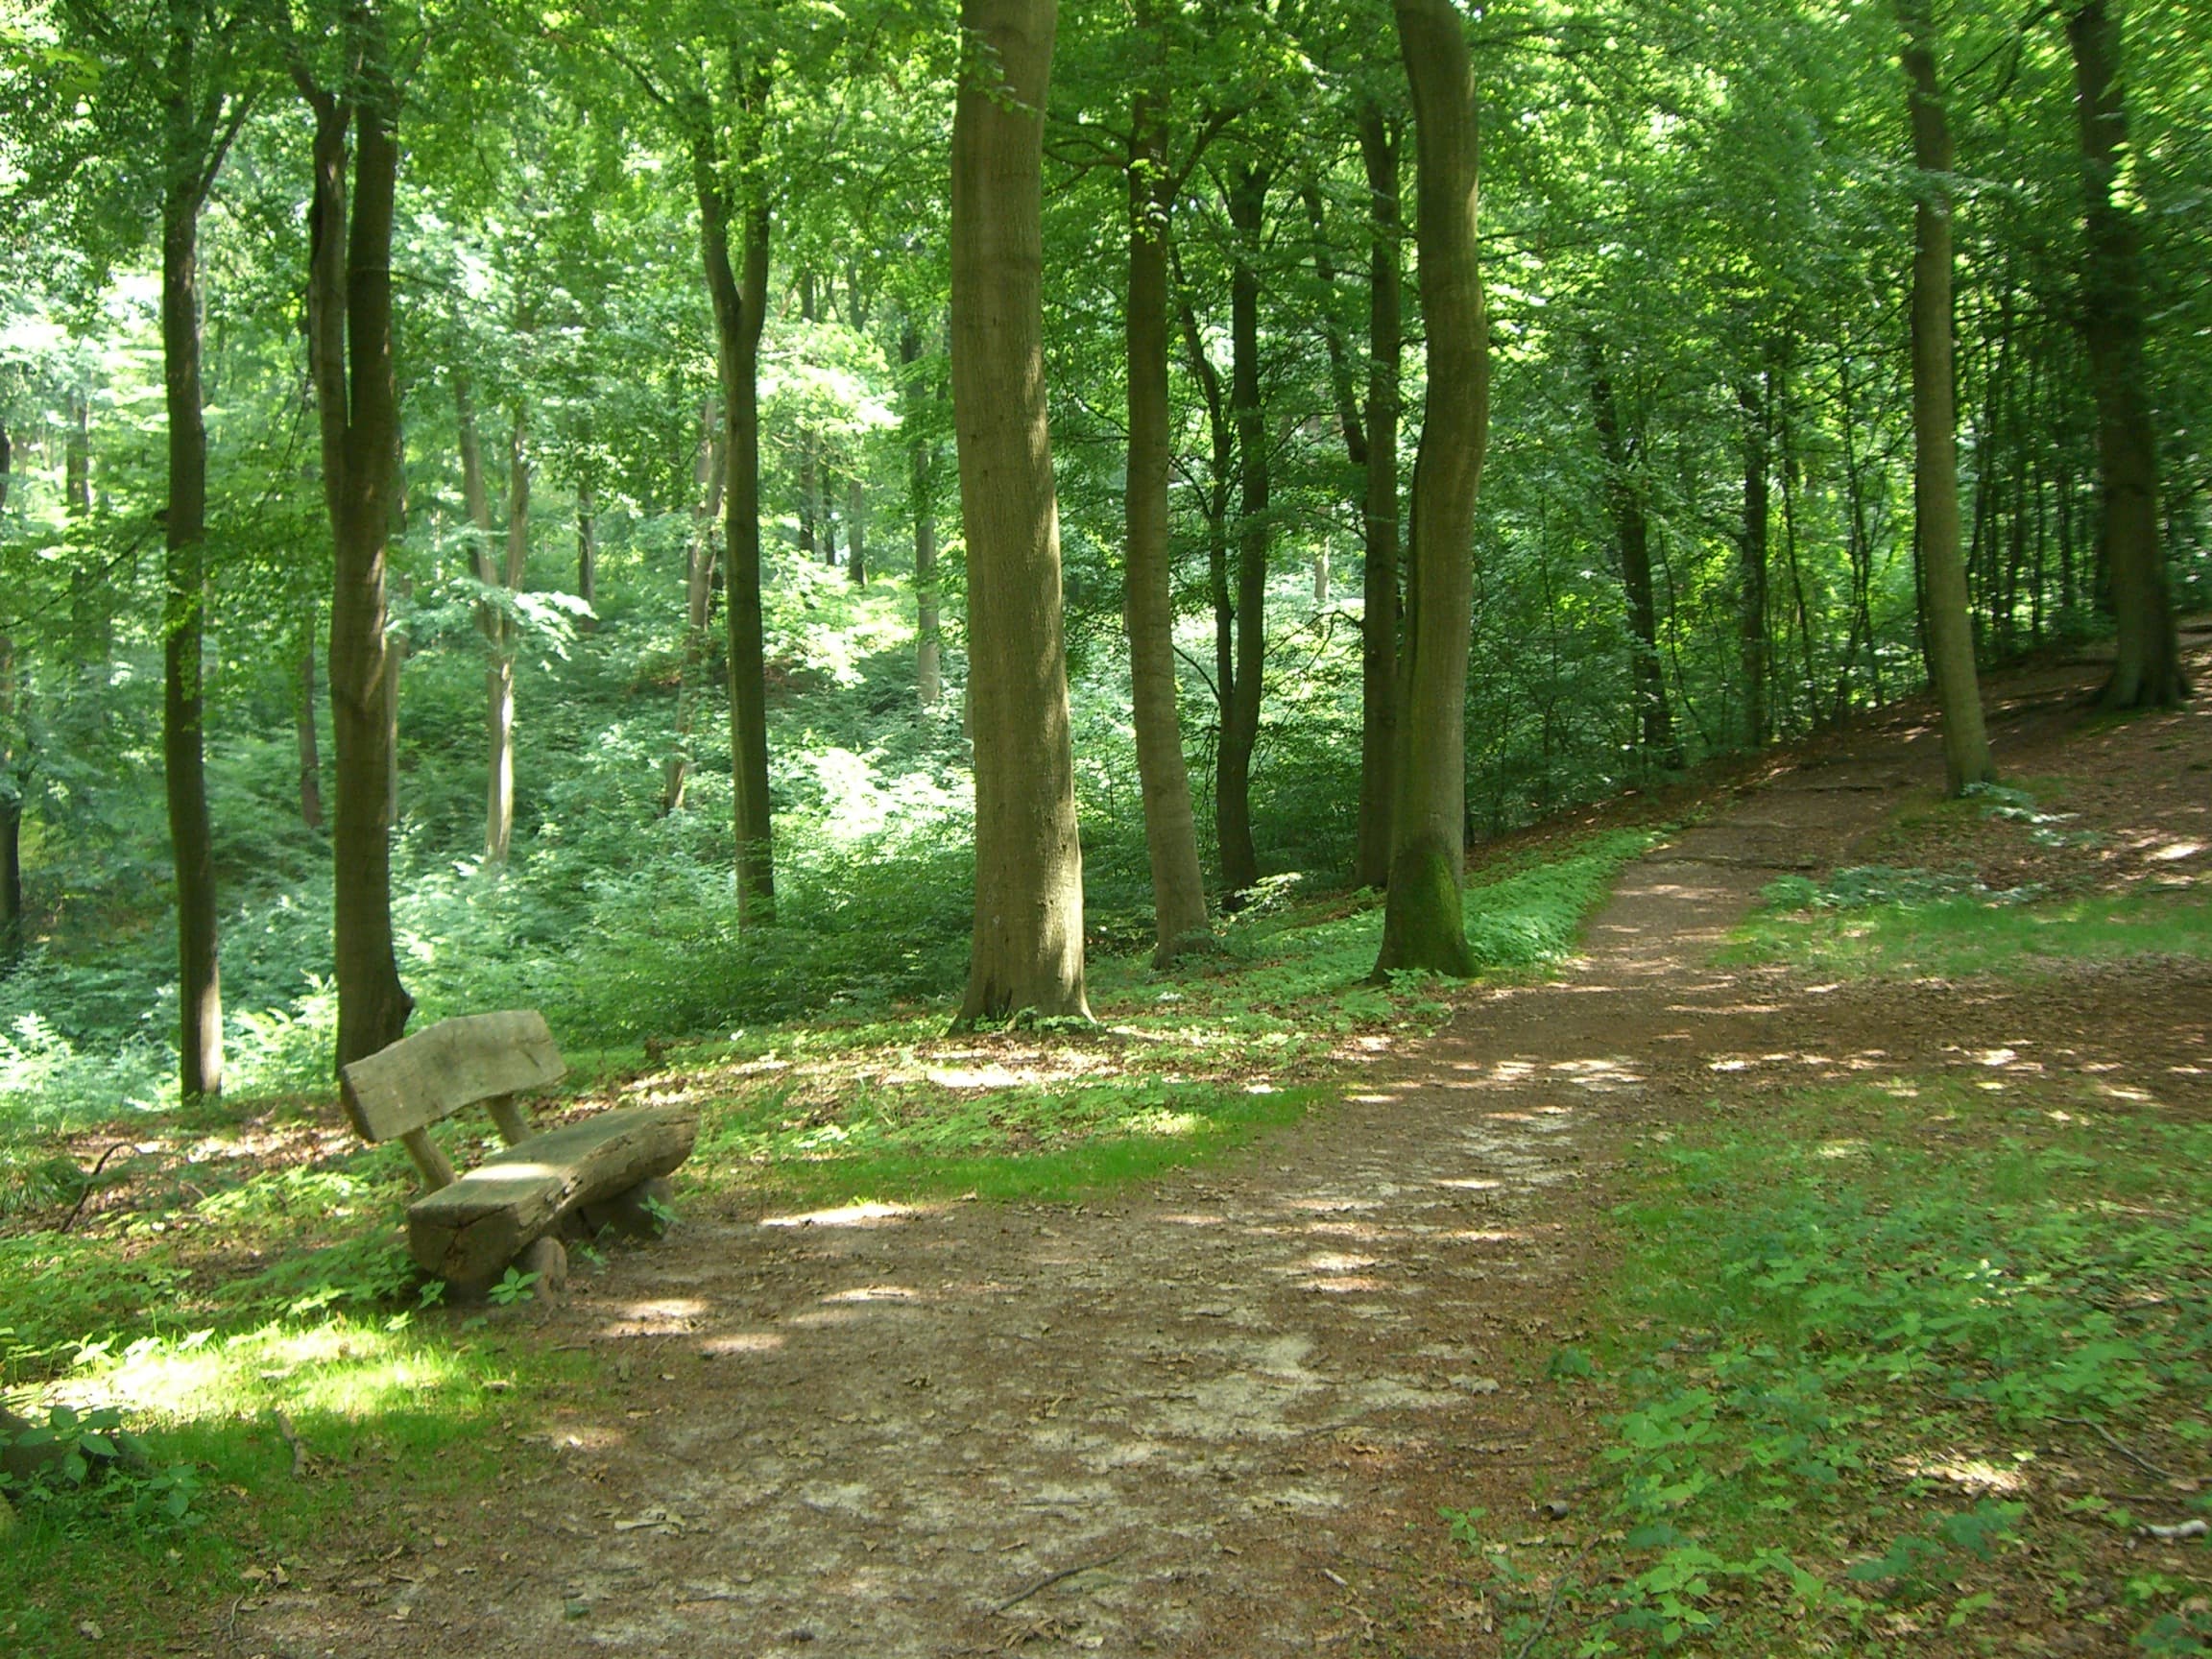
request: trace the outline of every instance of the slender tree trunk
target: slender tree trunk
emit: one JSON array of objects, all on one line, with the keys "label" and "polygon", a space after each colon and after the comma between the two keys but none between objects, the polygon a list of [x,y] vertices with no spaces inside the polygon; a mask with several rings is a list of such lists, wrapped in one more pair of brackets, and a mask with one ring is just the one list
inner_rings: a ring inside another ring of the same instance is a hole
[{"label": "slender tree trunk", "polygon": [[856,474],[849,478],[847,494],[848,573],[850,582],[856,587],[865,587],[867,579],[865,541],[865,487],[860,477]]},{"label": "slender tree trunk", "polygon": [[1641,443],[1628,441],[1622,432],[1617,399],[1606,369],[1601,343],[1594,333],[1585,340],[1585,358],[1599,449],[1606,469],[1605,496],[1621,564],[1633,655],[1631,684],[1638,727],[1638,745],[1646,763],[1677,768],[1683,759],[1675,741],[1658,643],[1648,525],[1638,469]]},{"label": "slender tree trunk", "polygon": [[[1126,532],[1124,620],[1129,642],[1138,762],[1155,910],[1155,967],[1166,967],[1188,943],[1207,932],[1208,920],[1191,798],[1180,727],[1173,637],[1168,499],[1171,452],[1166,230],[1173,204],[1162,95],[1148,88],[1135,95],[1128,177],[1130,243],[1125,325],[1129,429],[1125,504]],[[1148,25],[1151,10],[1140,0],[1139,28]]]},{"label": "slender tree trunk", "polygon": [[1767,561],[1770,508],[1768,397],[1771,376],[1740,381],[1737,391],[1738,406],[1743,418],[1743,524],[1739,547],[1739,652],[1744,689],[1744,735],[1747,748],[1762,748],[1772,733],[1767,692],[1769,675]]},{"label": "slender tree trunk", "polygon": [[1358,134],[1370,201],[1369,380],[1365,426],[1363,519],[1361,775],[1355,865],[1358,883],[1379,889],[1388,881],[1398,709],[1400,514],[1397,471],[1402,341],[1402,205],[1399,132],[1372,104],[1361,110]]},{"label": "slender tree trunk", "polygon": [[1024,1013],[1089,1020],[1084,982],[1081,871],[1063,637],[1059,532],[1047,421],[1042,335],[1041,140],[1057,13],[1056,0],[961,0],[963,56],[952,139],[951,220],[952,379],[961,499],[968,558],[976,814],[975,908],[971,974],[958,1022],[961,1026]]},{"label": "slender tree trunk", "polygon": [[1953,235],[1949,176],[1953,162],[1952,142],[1938,80],[1928,0],[1893,0],[1905,39],[1901,57],[1909,85],[1909,105],[1918,183],[1911,308],[1915,527],[1925,589],[1927,646],[1941,717],[1948,789],[1953,796],[1994,776],[1979,695],[1965,577],[1960,555],[1952,343]]},{"label": "slender tree trunk", "polygon": [[588,606],[596,608],[595,493],[589,480],[581,480],[576,487],[575,521],[577,565],[577,595]]},{"label": "slender tree trunk", "polygon": [[[475,618],[487,648],[485,719],[487,768],[485,868],[496,870],[506,864],[511,847],[513,809],[514,644],[512,623],[498,602],[489,598],[478,602]],[[472,529],[470,543],[473,574],[483,589],[512,591],[513,548],[519,532],[514,514],[517,503],[526,517],[529,485],[523,468],[518,417],[511,449],[509,553],[504,563],[494,554],[495,532],[479,434],[466,375],[456,373],[454,382],[465,508]]]},{"label": "slender tree trunk", "polygon": [[698,706],[709,659],[713,575],[717,560],[715,534],[723,510],[728,456],[717,402],[702,406],[701,433],[693,469],[694,521],[685,555],[685,625],[677,689],[676,746],[662,762],[663,787],[661,807],[662,816],[684,809],[691,760],[690,751]]},{"label": "slender tree trunk", "polygon": [[2136,211],[2112,189],[2129,147],[2123,75],[2121,17],[2104,0],[2092,0],[2071,13],[2067,30],[2074,59],[2085,192],[2085,258],[2082,286],[2082,326],[2095,396],[2104,529],[2117,635],[2115,666],[2100,699],[2108,708],[2171,707],[2188,694],[2160,539],[2158,461],[2144,357],[2144,310],[2140,230]]},{"label": "slender tree trunk", "polygon": [[1180,333],[1190,373],[1200,387],[1206,410],[1211,445],[1209,482],[1203,509],[1207,523],[1209,597],[1214,617],[1214,673],[1213,685],[1216,708],[1215,773],[1217,797],[1221,741],[1237,693],[1235,610],[1230,589],[1228,543],[1229,491],[1235,453],[1234,432],[1219,373],[1205,348],[1192,305],[1170,246]]},{"label": "slender tree trunk", "polygon": [[916,370],[923,354],[920,334],[909,321],[901,333],[901,355],[904,373],[909,455],[909,505],[913,525],[918,616],[916,661],[919,701],[924,709],[932,709],[942,697],[942,649],[936,561],[935,488],[931,440],[923,418],[924,399]]},{"label": "slender tree trunk", "polygon": [[300,697],[296,714],[296,732],[299,770],[299,798],[302,824],[307,830],[320,831],[324,827],[320,756],[316,718],[316,631],[314,612],[310,607],[299,666]]},{"label": "slender tree trunk", "polygon": [[[726,185],[710,143],[703,139],[694,151],[707,277],[715,319],[728,452],[728,486],[725,496],[726,606],[736,882],[740,929],[766,926],[774,922],[772,807],[769,792],[765,711],[764,619],[760,593],[762,564],[759,519],[758,349],[766,306],[770,228],[769,206],[750,182],[736,198]],[[768,91],[764,75],[741,72],[743,143],[749,154],[757,141],[757,124]],[[738,264],[732,266],[730,235],[733,214],[741,240]]]},{"label": "slender tree trunk", "polygon": [[1464,711],[1473,591],[1473,527],[1488,417],[1488,333],[1478,254],[1479,142],[1472,73],[1463,23],[1453,0],[1394,0],[1394,12],[1414,107],[1417,155],[1417,272],[1427,333],[1428,392],[1415,471],[1391,870],[1377,976],[1413,968],[1465,976],[1476,968],[1465,934],[1460,882],[1464,858]]},{"label": "slender tree trunk", "polygon": [[161,310],[169,486],[164,524],[164,773],[178,911],[180,1090],[186,1099],[220,1094],[223,1081],[223,1040],[216,883],[204,764],[204,628],[207,588],[204,555],[207,448],[201,356],[198,228],[213,136],[195,131],[195,23],[186,10],[172,11],[166,94],[167,168],[163,205]]},{"label": "slender tree trunk", "polygon": [[[800,493],[798,548],[802,555],[810,556],[817,550],[817,526],[822,515],[822,486],[817,442],[811,430],[802,427],[796,436],[800,458],[799,484]],[[798,276],[801,321],[808,325],[817,320],[816,281],[811,272],[803,269]]]},{"label": "slender tree trunk", "polygon": [[1232,271],[1232,368],[1230,401],[1238,446],[1239,502],[1235,578],[1235,676],[1225,700],[1217,755],[1215,813],[1226,904],[1233,909],[1260,879],[1250,809],[1250,778],[1262,697],[1265,647],[1265,603],[1272,527],[1270,463],[1260,382],[1258,316],[1260,288],[1257,261],[1270,177],[1268,168],[1255,163],[1240,168],[1228,189],[1228,215],[1236,236]]},{"label": "slender tree trunk", "polygon": [[[16,672],[12,639],[0,634],[0,979],[11,973],[22,955],[26,933],[20,851],[20,834],[23,806],[22,784],[13,728],[16,706]],[[6,455],[0,452],[0,504],[4,504],[7,477]]]},{"label": "slender tree trunk", "polygon": [[[401,1036],[414,1004],[398,978],[390,914],[389,797],[392,734],[386,632],[386,552],[396,491],[397,407],[393,328],[391,253],[398,151],[382,15],[364,7],[349,25],[362,66],[343,99],[295,72],[316,113],[308,295],[310,360],[316,385],[325,493],[333,524],[334,572],[328,671],[336,752],[333,825],[335,969],[339,999],[337,1063],[341,1066],[374,1052]],[[349,124],[352,127],[353,190],[349,212],[346,172]]]}]

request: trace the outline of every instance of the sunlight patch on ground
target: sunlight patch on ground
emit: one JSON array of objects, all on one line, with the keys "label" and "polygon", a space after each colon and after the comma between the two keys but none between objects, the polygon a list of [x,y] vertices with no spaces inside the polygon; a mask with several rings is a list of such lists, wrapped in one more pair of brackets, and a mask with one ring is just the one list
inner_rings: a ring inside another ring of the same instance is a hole
[{"label": "sunlight patch on ground", "polygon": [[785,1345],[782,1334],[770,1332],[750,1332],[724,1334],[709,1338],[701,1344],[700,1351],[703,1358],[718,1358],[774,1352]]},{"label": "sunlight patch on ground", "polygon": [[423,1347],[386,1332],[333,1323],[306,1329],[275,1326],[214,1342],[204,1331],[175,1339],[143,1337],[111,1360],[98,1344],[88,1350],[79,1374],[55,1392],[79,1404],[115,1404],[170,1423],[240,1417],[267,1403],[301,1412],[358,1418],[421,1407],[440,1389],[470,1381],[455,1355],[443,1347]]},{"label": "sunlight patch on ground", "polygon": [[1461,1177],[1457,1178],[1438,1178],[1431,1184],[1439,1187],[1467,1190],[1483,1191],[1501,1190],[1505,1184],[1501,1180],[1490,1178]]},{"label": "sunlight patch on ground", "polygon": [[1347,1274],[1376,1264],[1376,1259],[1372,1257],[1324,1252],[1310,1256],[1296,1266],[1286,1270],[1294,1272]]},{"label": "sunlight patch on ground", "polygon": [[758,1224],[763,1227],[793,1228],[815,1226],[838,1226],[860,1227],[902,1221],[923,1213],[920,1207],[872,1201],[819,1211],[763,1217]]},{"label": "sunlight patch on ground", "polygon": [[833,1304],[882,1302],[916,1302],[923,1299],[921,1292],[907,1286],[893,1285],[878,1285],[852,1288],[823,1297],[822,1302]]},{"label": "sunlight patch on ground", "polygon": [[1989,1494],[2014,1495],[2027,1490],[2029,1484],[2019,1469],[2003,1467],[1984,1459],[1960,1456],[1902,1458],[1895,1466],[1904,1477],[1918,1479],[1941,1479],[1975,1495]]}]

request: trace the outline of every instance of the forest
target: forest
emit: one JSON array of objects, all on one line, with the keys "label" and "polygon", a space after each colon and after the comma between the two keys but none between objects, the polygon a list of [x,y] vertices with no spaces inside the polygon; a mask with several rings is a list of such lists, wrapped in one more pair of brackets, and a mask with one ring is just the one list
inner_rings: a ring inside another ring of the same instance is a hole
[{"label": "forest", "polygon": [[[1159,1334],[1079,1269],[1202,1286],[1200,1240],[1129,1220],[1147,1199],[1275,1238],[1274,1214],[1379,1204],[1459,1145],[1505,1210],[1449,1238],[1574,1237],[1469,1314],[1478,1361],[1413,1318],[1406,1382],[1339,1334],[1191,1361],[1296,1390],[1334,1354],[1408,1413],[1479,1408],[1599,1474],[1536,1492],[1423,1431],[1315,1417],[1372,1468],[1326,1505],[1349,1553],[1293,1589],[1290,1547],[1208,1531],[1214,1583],[1172,1603],[1118,1525],[1201,1526],[1166,1496],[1088,1497],[1099,1521],[911,1613],[822,1521],[895,1527],[859,1468],[882,1402],[852,1393],[813,1449],[685,1451],[688,1474],[793,1493],[741,1579],[698,1538],[733,1503],[619,1461],[595,1474],[665,1620],[622,1625],[643,1651],[713,1628],[764,1653],[853,1613],[852,1652],[938,1652],[937,1638],[1232,1652],[1340,1628],[1351,1652],[1995,1651],[1992,1620],[2025,1595],[2052,1651],[2205,1652],[2207,1024],[2205,614],[2212,599],[2212,33],[2182,0],[0,0],[0,1518],[22,1528],[0,1622],[29,1650],[425,1651],[405,1623],[428,1580],[314,1557],[335,1515],[415,1556],[600,1447],[582,1420],[707,1408],[690,1365],[757,1365],[761,1446],[854,1354],[803,1351],[804,1308],[926,1277],[877,1236],[944,1224],[1068,1334],[1020,1399],[1070,1402]],[[536,1010],[566,1070],[546,1110],[683,1110],[699,1137],[642,1248],[576,1239],[449,1307],[395,1232],[415,1187],[496,1146],[463,1127],[374,1150],[341,1070],[451,1018]],[[1074,1432],[991,1395],[1005,1309],[878,1381],[998,1449]],[[1213,1422],[1175,1464],[1284,1494],[1277,1527],[1322,1526],[1271,1440],[1194,1382]],[[619,1596],[599,1581],[446,1630],[457,1651],[606,1639]],[[1626,1104],[1570,1130],[1615,1175],[1597,1197],[1531,1122],[1598,1109],[1617,1076]],[[2014,1501],[2043,1433],[2119,1472]],[[1880,1505],[1877,1466],[1959,1502],[1914,1531]],[[1385,1296],[1394,1255],[1344,1233],[1345,1287]],[[994,1502],[1075,1503],[1043,1461]],[[1653,1063],[1674,1007],[1699,1069]],[[1948,1102],[1929,1142],[1900,1099]],[[995,1505],[963,1486],[950,1537]],[[841,1215],[830,1245],[779,1228]]]}]

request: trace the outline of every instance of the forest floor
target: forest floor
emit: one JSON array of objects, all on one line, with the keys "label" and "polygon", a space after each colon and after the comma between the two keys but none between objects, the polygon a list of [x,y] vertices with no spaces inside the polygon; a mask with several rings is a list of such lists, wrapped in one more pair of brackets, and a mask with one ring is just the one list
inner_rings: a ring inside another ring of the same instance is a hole
[{"label": "forest floor", "polygon": [[[214,1605],[205,1631],[225,1654],[586,1653],[905,1656],[1017,1650],[1225,1655],[1300,1651],[1525,1655],[1528,1620],[1509,1628],[1438,1509],[1485,1510],[1525,1554],[1564,1574],[1612,1523],[1593,1489],[1605,1428],[1600,1395],[1560,1382],[1620,1265],[1615,1221],[1638,1157],[1716,1107],[1763,1111],[1810,1088],[1907,1078],[2212,1120],[2212,969],[2202,959],[2128,960],[2037,977],[1835,974],[1783,966],[1732,966],[1727,944],[1769,881],[1853,865],[1974,861],[1991,885],[2031,878],[2109,889],[2200,865],[2212,834],[2212,709],[2105,723],[2081,708],[2096,668],[2076,661],[2011,676],[1991,687],[1991,732],[2008,780],[2038,780],[2100,832],[2094,850],[2045,847],[2015,825],[1939,811],[1940,742],[1923,709],[1899,709],[1732,781],[1702,816],[1627,870],[1573,962],[1540,980],[1467,990],[1441,1035],[1370,1059],[1334,1102],[1227,1157],[1083,1203],[880,1205],[805,1214],[687,1212],[671,1238],[580,1273],[566,1297],[515,1311],[526,1343],[579,1367],[501,1428],[515,1453],[497,1488],[432,1498],[365,1481],[366,1524]],[[2078,1617],[2026,1599],[1985,1615],[1979,1647],[1906,1617],[1887,1631],[1918,1651],[2121,1651],[2125,1633]],[[2144,1479],[2090,1435],[2067,1432],[2033,1468],[2054,1488],[2127,1490]]]}]

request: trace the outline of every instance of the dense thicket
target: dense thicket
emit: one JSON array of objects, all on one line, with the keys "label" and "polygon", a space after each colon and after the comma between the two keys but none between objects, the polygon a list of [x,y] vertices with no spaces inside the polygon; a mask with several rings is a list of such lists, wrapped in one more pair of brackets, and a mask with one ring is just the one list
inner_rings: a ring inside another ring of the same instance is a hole
[{"label": "dense thicket", "polygon": [[[954,464],[950,159],[963,38],[950,1],[685,0],[568,10],[43,0],[0,31],[0,1087],[215,1088],[310,1080],[423,1007],[544,1003],[570,1041],[627,1041],[826,1003],[950,994],[969,949],[975,762],[1047,715],[1048,696],[971,696],[969,493],[1006,486]],[[1456,14],[1475,73],[1492,392],[1474,544],[1460,832],[1477,838],[1721,751],[1805,733],[1920,686],[1943,622],[1914,508],[1914,222],[1936,208],[1950,239],[1960,632],[1983,664],[2119,628],[2118,704],[2181,696],[2173,625],[2212,595],[2212,222],[2193,208],[2212,186],[2212,48],[2181,0],[2006,7],[1516,0]],[[1048,412],[1085,924],[1092,941],[1173,949],[1197,929],[1191,850],[1218,908],[1259,902],[1282,879],[1377,879],[1387,868],[1409,572],[1425,530],[1410,493],[1436,328],[1408,210],[1422,189],[1407,75],[1383,0],[1139,0],[1061,14],[1043,125],[1043,354],[1023,394]],[[1909,110],[1940,112],[1953,154],[1913,148]],[[193,414],[204,409],[204,489],[194,485]]]}]

